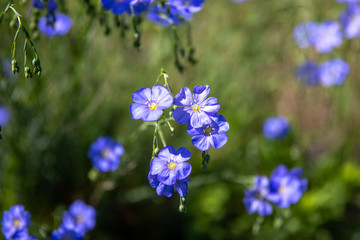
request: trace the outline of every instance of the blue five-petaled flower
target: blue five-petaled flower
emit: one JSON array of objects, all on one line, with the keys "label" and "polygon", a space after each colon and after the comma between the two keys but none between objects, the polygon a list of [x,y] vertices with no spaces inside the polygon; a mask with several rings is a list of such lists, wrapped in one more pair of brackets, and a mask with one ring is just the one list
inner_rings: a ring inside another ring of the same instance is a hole
[{"label": "blue five-petaled flower", "polygon": [[53,24],[49,23],[48,19],[47,17],[43,17],[39,20],[38,25],[38,27],[42,33],[46,36],[50,38],[59,35],[59,36],[64,35],[68,33],[72,26],[72,19],[68,16],[64,14],[60,13],[56,13],[54,16],[54,20]]},{"label": "blue five-petaled flower", "polygon": [[192,136],[191,143],[197,148],[202,151],[206,151],[212,146],[217,149],[225,145],[228,139],[228,137],[226,133],[229,129],[229,125],[225,118],[221,115],[218,115],[214,117],[211,116],[212,121],[210,124],[206,124],[199,128],[195,128],[188,124],[187,131],[190,136]]},{"label": "blue five-petaled flower", "polygon": [[148,178],[151,186],[156,189],[159,196],[163,195],[169,197],[171,196],[175,187],[179,194],[184,197],[187,194],[188,188],[187,182],[191,180],[187,177],[190,175],[192,168],[190,164],[186,162],[190,159],[191,155],[189,151],[185,148],[181,147],[176,152],[174,147],[169,145],[164,148],[159,152],[157,156],[153,158],[150,164],[150,170]]},{"label": "blue five-petaled flower", "polygon": [[120,161],[120,157],[124,154],[124,150],[123,146],[119,143],[113,140],[111,137],[104,136],[100,137],[93,143],[91,145],[88,152],[88,157],[92,160],[92,164],[94,168],[101,172],[115,171],[119,167]]},{"label": "blue five-petaled flower", "polygon": [[163,113],[163,110],[171,107],[173,102],[173,98],[167,88],[161,85],[155,85],[151,90],[148,88],[142,88],[132,94],[132,99],[135,103],[130,104],[130,111],[132,118],[136,120],[141,119],[144,121],[155,121],[159,119]]},{"label": "blue five-petaled flower", "polygon": [[4,211],[2,221],[1,223],[2,227],[2,232],[6,239],[14,239],[12,238],[26,239],[26,236],[27,237],[31,238],[28,236],[27,228],[29,227],[30,223],[30,213],[27,211],[25,211],[24,206],[20,205],[14,205],[8,210],[10,211]]},{"label": "blue five-petaled flower", "polygon": [[178,106],[173,112],[173,116],[176,122],[180,124],[184,124],[189,123],[192,127],[196,128],[200,128],[204,125],[211,124],[213,121],[211,116],[215,116],[220,107],[217,98],[213,97],[207,98],[210,92],[210,89],[208,85],[204,86],[195,86],[192,94],[188,87],[183,87],[180,92],[175,96],[174,100],[174,104]]},{"label": "blue five-petaled flower", "polygon": [[267,119],[266,120],[263,125],[263,133],[266,138],[276,140],[281,140],[288,136],[288,135],[290,131],[290,125],[286,117],[272,117]]}]

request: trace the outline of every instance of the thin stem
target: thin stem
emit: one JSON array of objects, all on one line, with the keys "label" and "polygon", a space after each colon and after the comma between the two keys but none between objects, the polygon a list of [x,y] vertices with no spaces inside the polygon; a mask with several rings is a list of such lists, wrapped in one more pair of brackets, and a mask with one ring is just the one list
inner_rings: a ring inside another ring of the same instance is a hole
[{"label": "thin stem", "polygon": [[160,137],[163,147],[166,147],[167,145],[165,139],[165,138],[162,131],[161,126],[159,126],[158,131]]}]

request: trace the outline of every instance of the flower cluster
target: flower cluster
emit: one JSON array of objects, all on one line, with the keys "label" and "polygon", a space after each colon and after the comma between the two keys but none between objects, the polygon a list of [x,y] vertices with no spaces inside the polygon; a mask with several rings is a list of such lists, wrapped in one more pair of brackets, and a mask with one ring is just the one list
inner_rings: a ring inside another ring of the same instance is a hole
[{"label": "flower cluster", "polygon": [[281,140],[288,136],[290,129],[289,121],[284,117],[273,117],[266,119],[266,120],[263,125],[263,133],[266,138],[276,140]]},{"label": "flower cluster", "polygon": [[[129,110],[133,119],[141,119],[147,122],[157,121],[154,136],[154,155],[150,165],[150,171],[148,177],[151,186],[156,189],[157,195],[171,197],[175,188],[181,197],[185,197],[188,191],[189,176],[192,168],[190,164],[186,162],[190,159],[191,153],[185,148],[179,148],[176,152],[174,146],[165,146],[158,154],[156,136],[159,126],[159,122],[165,122],[170,120],[174,120],[180,124],[188,124],[187,130],[188,134],[192,137],[191,141],[195,147],[203,151],[207,151],[212,146],[215,148],[220,148],[225,145],[228,139],[226,132],[229,130],[229,125],[225,118],[221,115],[217,115],[220,105],[215,97],[208,97],[210,90],[210,86],[195,86],[193,93],[186,87],[183,87],[180,92],[173,98],[171,94],[165,77],[165,86],[160,85],[156,85],[151,89],[147,88],[143,88],[133,93],[132,98],[134,102],[130,106]],[[172,105],[174,110],[170,114],[170,119],[167,119],[164,114],[164,110],[170,108]],[[170,128],[172,128],[168,122]]]},{"label": "flower cluster", "polygon": [[72,26],[72,21],[70,17],[62,13],[57,13],[56,11],[58,7],[58,6],[55,0],[49,0],[44,3],[43,1],[39,0],[33,0],[32,3],[33,6],[38,9],[44,9],[46,3],[46,12],[47,10],[46,16],[40,18],[38,23],[38,27],[43,34],[48,37],[52,37],[58,35],[64,35],[68,33]]},{"label": "flower cluster", "polygon": [[257,213],[262,216],[270,215],[273,210],[271,203],[280,208],[287,208],[298,202],[306,190],[307,188],[307,179],[302,177],[303,173],[300,168],[296,168],[289,170],[283,165],[279,165],[276,169],[274,169],[269,179],[265,176],[256,176],[254,179],[254,184],[253,188],[245,191],[245,196],[243,201],[247,212],[251,214]]},{"label": "flower cluster", "polygon": [[109,137],[105,136],[99,138],[93,143],[92,143],[88,151],[88,157],[92,160],[92,164],[95,169],[101,172],[105,172],[114,171],[119,167],[120,163],[120,158],[124,153],[124,147],[120,144]]},{"label": "flower cluster", "polygon": [[96,213],[95,209],[91,206],[86,204],[80,200],[75,200],[69,208],[69,210],[63,213],[62,222],[61,226],[56,230],[52,232],[51,240],[60,240],[67,239],[78,240],[83,239],[86,233],[94,228],[96,221]]},{"label": "flower cluster", "polygon": [[2,227],[2,232],[6,240],[18,239],[23,240],[36,240],[36,238],[28,234],[28,228],[30,225],[30,213],[27,211],[25,211],[24,206],[20,205],[14,205],[8,210],[10,211],[4,211],[2,221],[1,223]]}]

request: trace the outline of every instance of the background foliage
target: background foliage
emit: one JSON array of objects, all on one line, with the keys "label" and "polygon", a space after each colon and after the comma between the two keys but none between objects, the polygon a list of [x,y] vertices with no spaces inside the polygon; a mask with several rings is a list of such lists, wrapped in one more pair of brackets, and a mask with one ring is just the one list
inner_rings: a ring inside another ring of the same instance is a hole
[{"label": "background foliage", "polygon": [[[50,231],[59,225],[62,211],[75,199],[94,200],[98,213],[96,228],[88,235],[88,239],[229,239],[360,239],[360,207],[359,84],[360,71],[358,67],[360,46],[359,38],[352,41],[345,40],[342,46],[329,54],[319,55],[311,50],[306,52],[295,45],[291,35],[294,26],[308,20],[336,19],[346,6],[331,0],[254,0],[236,5],[229,1],[208,1],[201,12],[195,15],[192,25],[193,38],[199,63],[194,66],[187,64],[184,74],[179,74],[173,64],[173,40],[171,30],[143,22],[142,53],[133,48],[131,33],[124,40],[116,30],[106,37],[97,21],[88,17],[81,1],[67,1],[65,9],[75,22],[69,35],[49,39],[42,37],[36,43],[44,72],[41,78],[26,80],[21,72],[15,76],[9,75],[10,51],[14,30],[7,25],[11,18],[6,17],[0,27],[0,58],[4,69],[0,76],[0,103],[10,108],[12,119],[3,130],[3,139],[0,144],[0,210],[5,210],[15,204],[23,204],[32,214],[32,233],[40,237],[42,232]],[[188,211],[184,216],[178,213],[178,198],[176,194],[170,199],[159,197],[149,185],[147,178],[152,147],[153,129],[137,130],[142,122],[132,120],[129,111],[132,93],[142,87],[152,87],[162,66],[167,70],[173,90],[177,93],[182,86],[211,85],[211,96],[217,97],[221,105],[220,113],[230,122],[229,141],[221,150],[210,150],[211,160],[207,172],[201,170],[201,152],[192,146],[185,126],[177,125],[174,137],[167,132],[167,142],[175,147],[186,146],[192,153],[191,162],[193,169],[188,197]],[[259,235],[254,236],[250,233],[257,216],[246,214],[242,201],[244,189],[253,175],[268,174],[281,162],[289,167],[302,166],[309,181],[309,189],[298,204],[291,207],[291,213],[281,212],[266,218]],[[104,192],[101,198],[93,195],[96,184],[87,179],[91,164],[86,155],[89,145],[100,135],[108,135],[124,143],[126,152],[119,170],[112,174],[118,176],[114,189]],[[334,56],[341,57],[351,65],[350,75],[343,86],[328,88],[303,86],[295,80],[294,70],[307,56],[322,62]],[[262,124],[268,116],[287,115],[292,125],[292,136],[281,142],[266,140],[262,134]],[[282,220],[276,215],[289,215],[280,227],[275,228],[272,223]],[[27,25],[28,6],[18,7]],[[185,28],[180,28],[181,38],[185,37]],[[0,6],[5,7],[4,0]]]}]

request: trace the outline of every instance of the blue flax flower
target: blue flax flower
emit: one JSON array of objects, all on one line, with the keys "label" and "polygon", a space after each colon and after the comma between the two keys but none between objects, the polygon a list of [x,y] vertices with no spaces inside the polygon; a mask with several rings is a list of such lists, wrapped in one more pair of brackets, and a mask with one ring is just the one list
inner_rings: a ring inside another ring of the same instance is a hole
[{"label": "blue flax flower", "polygon": [[192,144],[197,148],[202,151],[206,151],[212,146],[217,149],[225,145],[228,139],[228,137],[226,133],[229,129],[229,125],[225,118],[221,115],[214,116],[216,117],[211,117],[212,121],[210,124],[206,124],[199,128],[194,128],[188,124],[187,131],[190,136],[193,136],[191,140]]},{"label": "blue flax flower", "polygon": [[319,23],[317,27],[316,26],[316,30],[312,35],[312,41],[311,41],[317,52],[322,53],[328,53],[332,51],[334,47],[339,47],[342,43],[342,34],[340,24],[335,21],[329,20],[322,23]]},{"label": "blue flax flower", "polygon": [[[47,0],[47,10],[49,14],[53,14],[57,10],[58,6],[55,0]],[[45,5],[45,3],[43,1],[39,0],[32,0],[32,4],[35,8],[39,9],[43,9]]]},{"label": "blue flax flower", "polygon": [[350,4],[344,13],[340,16],[340,20],[342,24],[344,31],[345,37],[349,39],[352,39],[356,37],[360,36],[360,8],[359,6],[354,4]]},{"label": "blue flax flower", "polygon": [[132,118],[136,120],[141,118],[144,121],[155,121],[160,118],[163,113],[163,110],[171,107],[173,102],[173,98],[167,88],[161,85],[154,85],[151,91],[149,88],[142,88],[132,94],[132,100],[136,103],[130,104],[130,111]]},{"label": "blue flax flower", "polygon": [[54,19],[54,24],[49,23],[47,17],[43,17],[39,20],[38,25],[38,27],[43,34],[48,37],[52,37],[58,35],[64,35],[68,33],[72,26],[72,19],[68,16],[64,14],[60,13],[56,13]]},{"label": "blue flax flower", "polygon": [[245,196],[243,200],[245,207],[246,210],[249,214],[253,214],[257,212],[259,215],[264,216],[269,215],[271,214],[273,210],[271,205],[267,200],[267,195],[269,191],[269,181],[267,177],[263,176],[256,176],[254,179],[254,185],[252,189],[249,189],[245,190]]},{"label": "blue flax flower", "polygon": [[343,84],[349,74],[350,68],[349,64],[344,61],[344,60],[337,58],[335,58],[322,63],[319,69],[319,78],[322,85],[326,87],[329,87],[333,85],[339,85]]},{"label": "blue flax flower", "polygon": [[188,191],[188,186],[187,182],[188,182],[192,181],[188,178],[186,178],[182,180],[178,180],[172,185],[166,185],[160,182],[159,181],[157,177],[159,176],[157,175],[151,175],[151,173],[150,172],[148,176],[149,182],[152,188],[156,188],[156,191],[159,196],[162,196],[171,197],[174,191],[174,186],[177,191],[181,197],[185,197],[187,195]]},{"label": "blue flax flower", "polygon": [[266,119],[266,120],[263,125],[263,133],[266,138],[271,139],[277,140],[281,140],[288,136],[288,135],[290,131],[290,126],[288,120],[284,117],[274,117]]},{"label": "blue flax flower", "polygon": [[314,86],[319,84],[319,69],[318,64],[310,60],[307,60],[299,66],[296,70],[296,76],[299,81],[307,85]]},{"label": "blue flax flower", "polygon": [[342,3],[348,3],[346,4],[352,3],[356,3],[360,1],[360,0],[336,0],[337,2]]},{"label": "blue flax flower", "polygon": [[79,240],[83,239],[83,234],[79,234],[72,230],[65,230],[64,228],[60,227],[58,229],[53,231],[51,236],[50,240]]},{"label": "blue flax flower", "polygon": [[[26,229],[29,227],[30,223],[30,213],[26,211],[25,212],[24,206],[20,205],[14,205],[8,210],[10,211],[4,211],[3,216],[2,223],[1,221],[2,228],[2,232],[6,239],[11,239],[16,237],[20,239],[20,237],[24,236],[25,233],[27,234],[27,230]],[[26,230],[26,232],[22,232],[22,231]]]},{"label": "blue flax flower", "polygon": [[129,15],[133,15],[137,16],[142,13],[146,11],[154,0],[101,0],[101,2],[105,10],[110,10],[112,11],[114,15],[119,15],[125,13],[125,12],[129,14]]},{"label": "blue flax flower", "polygon": [[316,30],[317,24],[318,23],[310,21],[302,24],[297,25],[294,29],[293,32],[293,37],[295,41],[300,48],[307,48],[311,46],[312,44],[312,42],[313,36]]},{"label": "blue flax flower", "polygon": [[161,183],[168,186],[174,185],[178,180],[184,180],[190,175],[192,168],[190,164],[186,162],[190,159],[191,155],[189,151],[185,148],[181,147],[176,152],[174,147],[169,145],[165,147],[159,152],[157,156],[153,158],[150,164],[150,174],[157,176],[157,180]]},{"label": "blue flax flower", "polygon": [[92,160],[92,164],[94,168],[101,172],[115,171],[119,166],[120,162],[120,158],[124,153],[124,149],[122,145],[112,139],[112,138],[105,136],[100,137],[93,143],[91,145],[88,152],[88,157]]},{"label": "blue flax flower", "polygon": [[277,206],[281,208],[286,208],[293,204],[297,203],[300,199],[306,190],[307,186],[307,180],[304,178],[302,178],[303,173],[300,168],[296,168],[289,170],[283,165],[279,165],[272,173],[270,177],[270,190],[267,195],[267,199],[272,202]]},{"label": "blue flax flower", "polygon": [[174,105],[180,106],[173,111],[173,116],[176,122],[183,124],[190,123],[191,126],[195,128],[200,128],[204,125],[211,124],[212,122],[211,116],[215,116],[216,112],[220,109],[220,105],[215,97],[211,97],[206,99],[210,92],[210,89],[208,85],[204,86],[195,86],[192,95],[190,90],[186,87],[183,87],[180,92],[175,96],[174,101]]},{"label": "blue flax flower", "polygon": [[0,106],[0,126],[4,126],[7,125],[7,124],[10,119],[10,114],[9,110],[5,107],[4,106]]},{"label": "blue flax flower", "polygon": [[95,209],[91,206],[86,204],[82,201],[80,200],[76,200],[63,215],[62,221],[62,225],[61,227],[66,231],[72,231],[77,235],[79,235],[84,236],[86,232],[87,232],[93,229],[95,225],[96,221],[96,213]]}]

